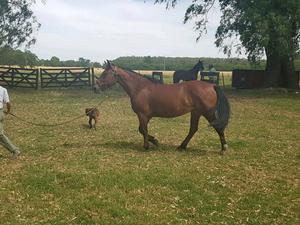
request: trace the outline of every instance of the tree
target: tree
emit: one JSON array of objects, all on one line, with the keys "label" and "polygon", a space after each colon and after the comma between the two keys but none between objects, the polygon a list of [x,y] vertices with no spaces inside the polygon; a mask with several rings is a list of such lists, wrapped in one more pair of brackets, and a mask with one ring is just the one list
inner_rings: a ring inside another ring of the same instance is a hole
[{"label": "tree", "polygon": [[98,68],[102,67],[100,66],[102,65],[98,62],[93,62],[93,65],[91,66]]},{"label": "tree", "polygon": [[0,0],[0,47],[10,46],[14,48],[19,46],[25,44],[29,46],[35,43],[35,38],[32,36],[34,32],[38,30],[40,26],[36,18],[33,14],[31,7],[35,2],[34,0]]},{"label": "tree", "polygon": [[50,66],[56,67],[54,66],[60,66],[60,59],[58,57],[54,56],[52,56],[50,60]]},{"label": "tree", "polygon": [[[216,46],[222,48],[224,52],[230,55],[233,46],[237,46],[237,51],[240,52],[244,49],[250,61],[255,61],[265,55],[267,59],[266,68],[266,86],[293,88],[300,88],[295,71],[294,60],[299,51],[300,31],[300,1],[298,0],[237,0],[193,0],[191,5],[186,10],[184,21],[185,22],[195,19],[195,30],[199,32],[199,39],[206,30],[207,20],[207,16],[213,6],[219,3],[220,9],[222,14],[220,24],[216,32]],[[180,0],[155,0],[155,3],[166,3],[168,7],[174,7]]]},{"label": "tree", "polygon": [[7,65],[12,66],[10,65],[27,66],[33,66],[38,65],[39,61],[38,57],[36,55],[29,51],[22,52],[21,50],[16,50],[10,47],[3,47],[5,48],[0,48],[0,65]]},{"label": "tree", "polygon": [[82,67],[89,67],[91,63],[92,62],[88,59],[82,58],[84,57],[79,57],[78,62],[79,62],[79,66]]}]

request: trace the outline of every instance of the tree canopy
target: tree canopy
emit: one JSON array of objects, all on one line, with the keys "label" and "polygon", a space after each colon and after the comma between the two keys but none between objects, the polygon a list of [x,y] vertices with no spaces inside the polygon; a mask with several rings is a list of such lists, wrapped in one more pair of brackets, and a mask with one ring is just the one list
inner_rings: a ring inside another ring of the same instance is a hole
[{"label": "tree canopy", "polygon": [[[190,20],[196,19],[195,24],[195,30],[199,32],[198,40],[206,29],[208,15],[211,8],[218,3],[222,14],[219,27],[216,32],[216,40],[215,42],[218,47],[222,47],[224,52],[230,55],[233,46],[238,47],[236,51],[241,51],[244,46],[250,60],[255,60],[265,54],[265,49],[271,39],[277,35],[279,46],[271,46],[279,49],[284,53],[296,55],[299,51],[300,31],[300,0],[242,0],[193,0],[191,5],[187,8],[184,19],[184,24]],[[155,0],[156,3],[166,3],[168,7],[176,5],[180,0]],[[238,42],[236,37],[240,37]]]},{"label": "tree canopy", "polygon": [[[265,55],[267,58],[266,69],[268,76],[266,83],[267,86],[281,86],[294,88],[298,86],[293,62],[300,48],[299,44],[300,40],[300,0],[242,0],[191,0],[191,4],[187,9],[185,15],[184,22],[195,20],[195,28],[199,33],[199,37],[205,32],[208,21],[208,15],[212,7],[218,4],[222,14],[220,22],[215,35],[215,45],[223,49],[224,53],[230,54],[234,45],[239,53],[244,49],[250,61],[255,61]],[[175,6],[180,0],[155,0],[156,3],[166,3],[168,7]]]},{"label": "tree canopy", "polygon": [[28,66],[34,67],[32,66],[40,66],[63,67],[101,67],[101,64],[98,62],[91,62],[91,60],[83,58],[84,57],[79,57],[78,60],[67,60],[63,61],[58,58],[57,56],[53,56],[49,59],[40,59],[33,53],[28,50],[23,51],[9,47],[2,47],[4,48],[0,48],[0,65],[9,66],[19,66],[23,67]]},{"label": "tree canopy", "polygon": [[171,70],[169,71],[178,70],[188,70],[194,67],[194,66],[199,60],[199,59],[203,61],[205,69],[208,70],[209,65],[213,64],[216,69],[220,71],[230,71],[234,69],[262,69],[265,65],[264,60],[259,63],[253,64],[246,60],[248,59],[232,58],[213,58],[177,57],[164,57],[142,56],[128,56],[124,57],[119,57],[112,62],[123,68],[134,70]]},{"label": "tree canopy", "polygon": [[6,46],[13,47],[18,47],[23,44],[29,46],[36,42],[33,36],[34,32],[39,29],[40,25],[37,20],[32,11],[31,6],[36,2],[33,0],[0,0],[0,47],[4,47]]}]

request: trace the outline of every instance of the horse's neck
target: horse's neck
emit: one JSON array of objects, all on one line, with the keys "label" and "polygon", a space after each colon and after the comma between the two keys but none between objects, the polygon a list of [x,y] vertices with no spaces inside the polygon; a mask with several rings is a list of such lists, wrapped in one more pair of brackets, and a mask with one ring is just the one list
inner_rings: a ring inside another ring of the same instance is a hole
[{"label": "horse's neck", "polygon": [[139,75],[132,73],[134,72],[129,72],[118,68],[117,71],[117,75],[118,73],[120,80],[119,78],[118,82],[123,88],[129,96],[131,98],[135,96],[137,91],[140,89],[142,81],[141,83],[141,79],[142,79]]},{"label": "horse's neck", "polygon": [[190,70],[193,71],[198,72],[200,69],[200,67],[196,65]]}]

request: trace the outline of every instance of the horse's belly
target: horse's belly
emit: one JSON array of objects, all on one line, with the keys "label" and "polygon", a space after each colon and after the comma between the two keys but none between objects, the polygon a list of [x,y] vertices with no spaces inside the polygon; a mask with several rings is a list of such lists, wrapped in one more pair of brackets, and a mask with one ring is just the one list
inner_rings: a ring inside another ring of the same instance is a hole
[{"label": "horse's belly", "polygon": [[176,101],[178,102],[164,102],[160,104],[154,105],[152,108],[152,116],[155,117],[165,117],[167,118],[180,116],[185,114],[193,110],[193,107],[180,101]]},{"label": "horse's belly", "polygon": [[191,111],[186,111],[184,112],[179,112],[181,113],[175,112],[170,112],[172,113],[168,112],[164,113],[159,112],[155,112],[150,116],[155,117],[170,118],[181,116]]}]

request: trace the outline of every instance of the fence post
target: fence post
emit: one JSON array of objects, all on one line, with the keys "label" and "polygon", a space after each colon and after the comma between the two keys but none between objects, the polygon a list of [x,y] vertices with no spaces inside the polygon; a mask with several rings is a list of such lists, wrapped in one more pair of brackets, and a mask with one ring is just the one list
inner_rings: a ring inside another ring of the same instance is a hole
[{"label": "fence post", "polygon": [[16,69],[12,68],[12,76],[11,83],[11,87],[14,87],[15,74],[15,70]]},{"label": "fence post", "polygon": [[67,81],[68,83],[67,76],[67,71],[68,70],[64,69],[64,73],[65,79],[64,78],[65,81],[63,87],[67,87]]},{"label": "fence post", "polygon": [[40,90],[41,89],[40,80],[41,74],[40,70],[42,69],[38,68],[37,67],[36,81],[36,90]]},{"label": "fence post", "polygon": [[91,73],[92,77],[92,89],[94,87],[95,81],[94,67],[91,68],[92,75]]},{"label": "fence post", "polygon": [[224,73],[222,71],[222,76],[223,88],[225,88],[225,84]]}]

